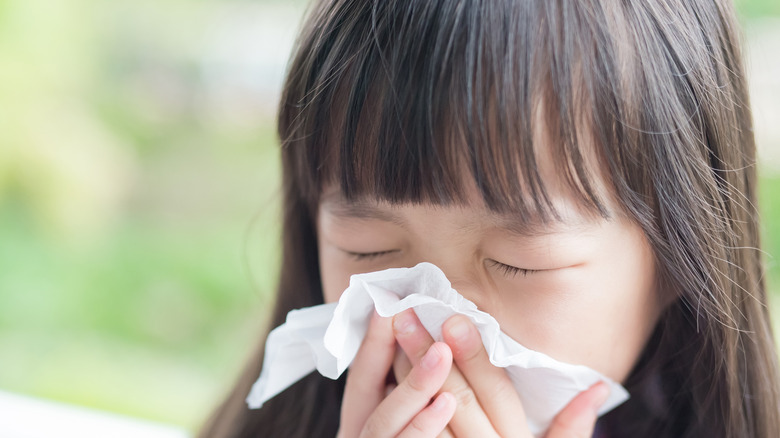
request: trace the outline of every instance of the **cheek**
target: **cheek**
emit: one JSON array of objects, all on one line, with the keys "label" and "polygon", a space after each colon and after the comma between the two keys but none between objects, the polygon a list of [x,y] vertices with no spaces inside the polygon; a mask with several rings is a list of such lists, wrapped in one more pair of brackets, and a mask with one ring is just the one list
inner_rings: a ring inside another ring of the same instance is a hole
[{"label": "cheek", "polygon": [[655,271],[651,250],[637,242],[639,250],[614,252],[610,257],[605,257],[552,279],[535,278],[526,286],[529,293],[517,294],[494,306],[494,315],[508,335],[527,347],[544,353],[563,362],[586,365],[617,381],[623,381],[633,367],[653,329],[660,313],[659,296],[654,283]]},{"label": "cheek", "polygon": [[633,367],[649,337],[658,319],[657,295],[651,278],[643,279],[626,275],[625,281],[615,278],[616,274],[612,272],[610,281],[602,281],[603,275],[594,275],[582,283],[582,290],[591,292],[597,299],[583,300],[576,310],[570,309],[565,315],[561,314],[560,328],[553,333],[560,345],[565,345],[565,350],[559,353],[568,356],[572,360],[598,370],[616,381],[623,381]]}]

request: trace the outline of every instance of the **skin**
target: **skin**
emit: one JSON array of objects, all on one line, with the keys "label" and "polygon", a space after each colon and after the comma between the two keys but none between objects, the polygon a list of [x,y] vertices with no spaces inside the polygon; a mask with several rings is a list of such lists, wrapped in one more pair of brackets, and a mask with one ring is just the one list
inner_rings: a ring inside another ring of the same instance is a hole
[{"label": "skin", "polygon": [[[457,291],[496,318],[504,332],[523,345],[564,362],[588,366],[619,382],[626,380],[669,298],[656,288],[654,254],[641,229],[619,212],[604,186],[600,188],[612,212],[608,220],[585,211],[575,197],[553,178],[552,161],[541,159],[541,169],[561,221],[530,221],[489,211],[472,187],[466,205],[440,206],[421,204],[390,204],[369,199],[347,202],[334,190],[326,190],[319,208],[317,222],[320,267],[325,302],[335,302],[348,285],[350,275],[396,267],[410,267],[426,260],[441,267]],[[411,311],[391,318],[374,317],[368,335],[349,371],[342,408],[340,437],[441,436],[530,437],[521,403],[504,371],[490,364],[475,327],[465,318],[454,316],[443,325],[444,343],[434,343]],[[557,416],[546,437],[583,437],[592,435],[597,409],[608,397],[608,387],[601,382],[580,394]],[[392,370],[399,386],[386,388],[386,375]],[[441,358],[434,365],[422,358],[428,353]]]}]

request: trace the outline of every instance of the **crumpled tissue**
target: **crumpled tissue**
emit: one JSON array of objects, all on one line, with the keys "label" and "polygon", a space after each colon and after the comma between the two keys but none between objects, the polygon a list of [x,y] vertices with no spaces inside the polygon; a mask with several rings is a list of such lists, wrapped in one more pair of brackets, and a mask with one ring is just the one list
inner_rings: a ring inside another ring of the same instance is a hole
[{"label": "crumpled tissue", "polygon": [[351,276],[349,285],[337,303],[330,303],[291,311],[287,314],[286,322],[272,331],[267,338],[263,367],[259,378],[254,384],[246,400],[250,408],[259,408],[268,400],[316,369],[321,375],[336,380],[352,362],[364,338],[374,308],[380,316],[389,317],[412,307],[422,324],[435,340],[442,341],[441,326],[448,318],[457,313],[466,315],[478,328],[491,363],[505,369],[520,396],[531,432],[538,435],[546,430],[555,416],[578,394],[599,381],[605,381],[610,386],[610,395],[598,412],[602,415],[628,399],[628,393],[622,386],[588,367],[559,362],[544,354],[525,348],[500,330],[498,322],[452,288],[450,282],[439,268],[429,263],[421,263],[412,268],[397,268]]}]

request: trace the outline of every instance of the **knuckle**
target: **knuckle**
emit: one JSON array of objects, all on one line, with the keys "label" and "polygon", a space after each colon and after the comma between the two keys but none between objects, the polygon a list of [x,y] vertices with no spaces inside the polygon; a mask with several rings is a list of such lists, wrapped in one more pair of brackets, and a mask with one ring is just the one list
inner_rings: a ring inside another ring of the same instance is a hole
[{"label": "knuckle", "polygon": [[458,407],[462,409],[470,409],[478,405],[478,401],[474,392],[469,386],[462,386],[450,391],[455,398]]},{"label": "knuckle", "polygon": [[413,393],[418,392],[426,392],[427,386],[427,379],[417,373],[413,372],[408,375],[406,380],[407,384],[408,390]]},{"label": "knuckle", "polygon": [[423,420],[419,416],[415,417],[409,425],[410,431],[417,432],[411,435],[415,436],[425,436],[427,431]]},{"label": "knuckle", "polygon": [[511,382],[496,382],[496,384],[494,385],[490,394],[491,399],[498,400],[506,400],[517,399],[518,395],[517,391],[514,386]]},{"label": "knuckle", "polygon": [[461,360],[468,363],[475,361],[481,357],[484,350],[481,343],[477,345],[473,345],[460,351]]},{"label": "knuckle", "polygon": [[360,438],[367,438],[372,437],[379,436],[387,431],[390,425],[387,420],[387,419],[380,415],[372,415],[365,424],[360,434]]}]

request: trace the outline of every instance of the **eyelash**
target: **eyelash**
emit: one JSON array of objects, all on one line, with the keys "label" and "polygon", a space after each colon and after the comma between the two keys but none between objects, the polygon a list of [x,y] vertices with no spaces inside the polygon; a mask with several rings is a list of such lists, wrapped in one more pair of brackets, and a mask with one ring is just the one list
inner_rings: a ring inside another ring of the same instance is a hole
[{"label": "eyelash", "polygon": [[387,251],[382,251],[367,253],[363,253],[353,252],[347,251],[347,253],[357,261],[367,261],[375,259],[382,256],[397,252],[399,250],[385,250]]},{"label": "eyelash", "polygon": [[494,260],[490,260],[491,264],[505,275],[511,278],[521,275],[525,277],[530,274],[533,274],[539,272],[539,270],[524,269],[502,263]]},{"label": "eyelash", "polygon": [[[518,275],[525,277],[530,274],[533,274],[539,272],[539,270],[524,269],[502,263],[494,260],[490,260],[491,264],[505,275],[512,278],[516,277]],[[382,251],[368,253],[346,252],[357,261],[370,261],[382,256],[397,252],[399,250],[388,250]]]}]

